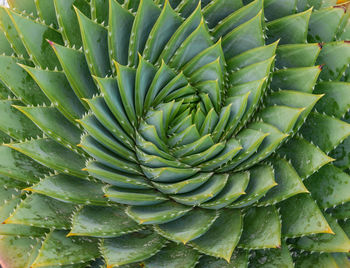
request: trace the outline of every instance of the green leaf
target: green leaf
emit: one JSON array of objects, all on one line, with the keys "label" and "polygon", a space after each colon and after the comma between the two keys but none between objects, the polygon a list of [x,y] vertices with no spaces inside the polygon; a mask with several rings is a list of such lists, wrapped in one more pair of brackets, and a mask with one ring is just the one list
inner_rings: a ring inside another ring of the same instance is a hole
[{"label": "green leaf", "polygon": [[244,23],[235,28],[222,39],[222,45],[226,60],[229,59],[247,50],[262,46],[266,43],[263,36],[262,23],[262,10],[256,16]]},{"label": "green leaf", "polygon": [[189,167],[191,166],[184,163],[182,163],[186,161],[182,161],[170,160],[160,157],[156,155],[150,155],[137,148],[135,149],[138,160],[141,164],[146,166],[149,167],[159,168],[160,167],[177,167],[184,168]]},{"label": "green leaf", "polygon": [[[236,11],[222,19],[221,22],[216,24],[214,28],[213,35],[216,39],[218,39],[222,36],[224,36],[237,27],[251,19],[255,16],[262,10],[263,6],[263,1],[259,0],[256,0],[242,7]],[[238,4],[241,5],[241,1],[237,1]]]},{"label": "green leaf", "polygon": [[350,263],[349,261],[346,253],[333,253],[332,256],[336,262],[339,268],[340,267],[344,267],[348,268],[350,267]]},{"label": "green leaf", "polygon": [[[219,40],[219,41],[210,47],[204,50],[195,56],[181,68],[184,74],[188,77],[192,75],[195,71],[219,58],[222,62],[224,58],[224,56],[221,45],[221,40]],[[222,65],[223,67],[223,62]]]},{"label": "green leaf", "polygon": [[151,187],[147,182],[144,177],[138,175],[126,174],[114,169],[108,167],[96,161],[89,161],[86,165],[84,170],[88,171],[90,175],[102,181],[119,187],[137,189],[147,189]]},{"label": "green leaf", "polygon": [[206,202],[201,204],[200,207],[206,208],[209,209],[219,209],[227,206],[231,203],[237,199],[242,195],[245,194],[244,190],[246,189],[249,181],[249,176],[250,178],[249,172],[243,172],[239,173],[235,173],[231,174],[228,178],[228,180],[225,186],[218,195]]},{"label": "green leaf", "polygon": [[296,3],[299,1],[293,0],[282,1],[274,0],[265,0],[264,3],[265,12],[265,16],[268,21],[275,20],[279,18],[287,16],[296,13],[297,9],[296,8]]},{"label": "green leaf", "polygon": [[134,142],[128,134],[132,134],[133,133],[126,132],[123,130],[114,117],[114,116],[105,102],[104,98],[101,96],[97,97],[95,97],[91,99],[85,100],[89,105],[90,108],[97,119],[110,133],[124,145],[130,149],[133,149]]},{"label": "green leaf", "polygon": [[190,0],[188,1],[184,1],[180,2],[180,3],[176,9],[181,15],[182,17],[186,18],[194,11],[196,7],[200,6],[199,3],[201,1],[197,0]]},{"label": "green leaf", "polygon": [[214,143],[212,139],[210,134],[206,135],[205,135],[192,143],[182,146],[176,147],[172,149],[172,153],[174,156],[179,158],[184,157],[202,152],[214,145]]},{"label": "green leaf", "polygon": [[317,205],[311,197],[307,194],[299,194],[279,203],[281,218],[283,223],[282,226],[282,232],[284,236],[289,237],[299,237],[312,234],[319,233],[334,233],[320,210]]},{"label": "green leaf", "polygon": [[77,120],[92,137],[97,141],[124,159],[129,161],[136,162],[136,156],[134,152],[125,146],[112,135],[96,118],[93,114],[86,114],[81,120]]},{"label": "green leaf", "polygon": [[241,247],[250,249],[281,248],[281,223],[279,218],[279,214],[277,210],[274,206],[269,206],[267,207],[259,207],[261,208],[253,207],[248,209],[247,213],[244,218],[243,231],[238,247],[242,246]]},{"label": "green leaf", "polygon": [[186,267],[193,267],[197,262],[200,256],[198,252],[187,247],[181,244],[170,243],[164,248],[160,250],[157,254],[150,258],[145,261],[144,265],[148,268],[154,268],[165,267],[169,268]]},{"label": "green leaf", "polygon": [[16,198],[20,197],[21,193],[21,188],[16,187],[12,188],[10,188],[6,185],[5,184],[1,184],[0,189],[0,206],[2,206],[6,204],[9,201],[13,199],[16,199],[19,200]]},{"label": "green leaf", "polygon": [[241,151],[243,147],[241,145],[237,139],[231,138],[226,143],[225,147],[219,154],[215,156],[215,158],[203,163],[198,166],[201,170],[206,171],[211,171],[220,167],[221,167],[230,161]]},{"label": "green leaf", "polygon": [[[181,71],[177,76],[172,79],[168,84],[161,89],[155,98],[152,106],[156,106],[160,104],[164,99],[168,99],[172,100],[177,99],[182,92],[186,89],[194,90],[193,89],[193,88],[189,86],[188,81],[184,74]],[[184,95],[186,95],[185,92]]]},{"label": "green leaf", "polygon": [[252,166],[256,163],[266,158],[274,152],[286,138],[288,134],[283,133],[273,126],[269,124],[261,122],[255,122],[248,125],[248,128],[259,131],[263,133],[268,134],[264,139],[258,149],[257,152],[244,161],[239,165],[238,164],[237,170],[242,170]]},{"label": "green leaf", "polygon": [[20,112],[13,106],[20,103],[19,101],[5,100],[0,100],[0,113],[2,116],[0,119],[0,130],[2,131],[11,137],[18,140],[23,140],[28,138],[35,137],[41,135],[41,131],[36,127],[31,120],[30,120]]},{"label": "green leaf", "polygon": [[120,64],[115,62],[115,65],[117,70],[117,74],[118,86],[121,99],[126,113],[129,119],[130,123],[134,126],[138,123],[137,122],[135,111],[135,100],[134,96],[135,90],[135,81],[136,71],[132,68],[125,66],[120,65]]},{"label": "green leaf", "polygon": [[198,266],[200,268],[246,268],[248,267],[249,259],[248,261],[249,257],[248,251],[239,249],[236,249],[233,253],[229,263],[226,260],[212,257],[210,256],[205,255],[200,258]]},{"label": "green leaf", "polygon": [[228,206],[230,207],[237,208],[249,206],[257,201],[263,196],[272,188],[276,186],[277,184],[275,180],[274,171],[272,167],[267,165],[262,165],[249,169],[250,175],[249,183],[246,189],[245,188],[246,195],[241,196],[238,200]]},{"label": "green leaf", "polygon": [[337,219],[345,219],[350,218],[350,202],[346,202],[348,203],[342,204],[333,208],[327,210],[331,216]]},{"label": "green leaf", "polygon": [[145,260],[158,253],[167,241],[155,232],[145,231],[144,232],[134,233],[125,235],[120,237],[108,239],[104,239],[102,242],[101,249],[102,254],[106,262],[108,268]]},{"label": "green leaf", "polygon": [[178,14],[178,13],[174,11],[167,0],[164,5],[161,13],[159,17],[155,23],[149,35],[153,38],[148,38],[142,55],[152,63],[155,63],[165,46],[172,36],[182,23],[182,18]]},{"label": "green leaf", "polygon": [[295,247],[302,249],[310,251],[325,252],[349,252],[350,248],[350,241],[348,237],[341,227],[338,224],[336,220],[329,216],[326,216],[326,218],[331,227],[334,232],[333,234],[317,234],[313,236],[303,237],[298,240]]},{"label": "green leaf", "polygon": [[144,102],[143,108],[144,114],[154,103],[156,98],[161,89],[165,87],[170,81],[176,77],[176,74],[168,65],[167,66],[163,60],[162,63],[155,75],[152,82],[149,87],[146,94]]},{"label": "green leaf", "polygon": [[313,254],[301,255],[297,255],[295,265],[299,268],[317,267],[328,268],[337,268],[339,267],[335,261],[331,254],[323,253],[325,254],[314,253]]},{"label": "green leaf", "polygon": [[33,226],[45,228],[70,229],[71,224],[69,219],[75,207],[73,204],[65,203],[49,197],[42,195],[33,193],[25,198],[19,205],[11,215],[10,217],[6,219],[5,223],[16,224],[20,224]]},{"label": "green leaf", "polygon": [[7,201],[1,208],[0,206],[0,222],[4,223],[0,226],[0,235],[8,235],[30,237],[42,237],[48,230],[32,226],[28,226],[20,224],[12,224],[7,222],[6,220],[11,214],[15,209],[17,205],[21,202],[21,198],[18,196],[19,197],[12,196],[12,199]]},{"label": "green leaf", "polygon": [[108,22],[108,18],[109,2],[108,0],[94,0],[90,2],[91,8],[91,18],[94,20],[98,19],[97,20],[98,22],[104,24],[104,22]]},{"label": "green leaf", "polygon": [[342,171],[334,166],[330,164],[325,166],[306,180],[305,183],[306,187],[310,190],[313,198],[316,199],[320,207],[327,208],[345,203],[350,201],[350,184],[349,186],[350,177],[348,174]]},{"label": "green leaf", "polygon": [[24,154],[38,162],[50,168],[78,177],[85,178],[87,174],[86,172],[81,170],[84,166],[85,161],[84,157],[66,148],[52,140],[48,138],[41,138],[34,140],[26,141],[19,143],[12,143],[5,145],[20,152]]},{"label": "green leaf", "polygon": [[210,159],[211,159],[221,152],[225,147],[225,143],[223,141],[222,143],[218,143],[213,145],[206,150],[200,153],[194,154],[184,157],[180,158],[180,161],[195,166]]},{"label": "green leaf", "polygon": [[327,153],[334,149],[346,138],[350,135],[350,124],[326,115],[324,115],[317,113],[311,113],[305,123],[301,129],[301,132],[304,138],[312,142],[320,148]]},{"label": "green leaf", "polygon": [[197,55],[201,52],[213,45],[211,38],[206,25],[203,19],[198,27],[189,35],[176,52],[170,60],[169,64],[172,68],[179,69],[182,67]]},{"label": "green leaf", "polygon": [[196,175],[194,175],[194,176],[179,182],[171,183],[152,182],[152,183],[155,187],[156,188],[163,193],[168,194],[177,194],[189,192],[194,190],[198,188],[206,182],[212,177],[213,173],[200,173]]},{"label": "green leaf", "polygon": [[178,243],[180,242],[184,244],[201,236],[206,233],[213,224],[219,215],[219,211],[200,209],[194,209],[186,214],[186,215],[178,219],[171,222],[155,226],[155,230],[160,234],[168,239]]},{"label": "green leaf", "polygon": [[244,52],[232,58],[227,62],[228,68],[228,70],[234,71],[262,61],[268,60],[269,59],[275,55],[276,50],[278,43],[278,41],[277,41],[273,43],[272,44],[255,48],[252,49]]},{"label": "green leaf", "polygon": [[312,9],[299,13],[283,17],[267,23],[266,25],[268,29],[267,34],[268,40],[268,44],[280,39],[280,44],[306,43],[307,39],[308,27],[310,16],[312,12]]},{"label": "green leaf", "polygon": [[320,79],[328,81],[329,80],[339,80],[346,68],[350,60],[349,52],[350,50],[350,44],[343,41],[333,42],[324,44],[317,61],[318,64],[325,64],[322,71],[320,75]]},{"label": "green leaf", "polygon": [[72,177],[67,175],[59,174],[58,175],[50,176],[43,179],[38,183],[32,186],[25,189],[25,190],[46,195],[64,202],[68,202],[73,203],[82,204],[105,205],[108,200],[104,198],[104,194],[102,190],[103,184],[86,180],[81,179]]},{"label": "green leaf", "polygon": [[234,250],[239,241],[242,230],[242,221],[243,219],[239,210],[224,210],[205,234],[194,240],[190,242],[190,245],[202,253],[208,255],[216,257],[223,258],[229,263]]},{"label": "green leaf", "polygon": [[[81,51],[58,45],[54,43],[50,43],[58,58],[60,62],[67,79],[74,92],[79,99],[86,98],[90,98],[98,92],[90,73],[88,65],[86,61],[84,53]],[[85,105],[85,103],[82,104]]]},{"label": "green leaf", "polygon": [[33,248],[40,246],[40,241],[35,238],[26,237],[8,236],[0,236],[0,252],[6,252],[6,255],[2,254],[1,258],[2,264],[10,267],[17,268],[29,268],[31,263],[28,263],[28,253],[30,254]]},{"label": "green leaf", "polygon": [[163,203],[155,205],[149,206],[129,206],[126,210],[127,215],[140,224],[161,224],[173,221],[183,216],[189,212],[193,208],[179,204],[175,202],[168,201]]},{"label": "green leaf", "polygon": [[99,256],[99,253],[97,245],[98,240],[91,238],[82,237],[66,238],[67,231],[52,231],[45,239],[39,252],[39,253],[31,267],[38,267],[54,265],[62,265],[75,264],[92,260]]},{"label": "green leaf", "polygon": [[208,181],[198,188],[193,191],[186,193],[174,195],[170,197],[176,201],[176,202],[184,204],[189,206],[193,206],[198,205],[207,201],[213,198],[221,192],[221,191],[225,186],[227,182],[228,178],[228,174],[216,174]]},{"label": "green leaf", "polygon": [[5,146],[0,146],[0,174],[14,179],[29,183],[32,182],[38,182],[39,178],[49,173],[50,170],[36,162],[31,158],[17,151]]},{"label": "green leaf", "polygon": [[[136,71],[135,84],[135,109],[137,117],[139,118],[143,115],[144,111],[144,103],[145,97],[153,80],[155,75],[156,75],[157,69],[151,64],[142,57],[140,55],[139,59],[139,63]],[[120,97],[118,95],[118,100],[119,102],[116,102],[119,104]],[[125,114],[123,117],[127,118],[126,117]],[[116,95],[115,93],[112,95]],[[148,39],[151,40],[153,39]]]},{"label": "green leaf", "polygon": [[20,66],[28,72],[37,83],[45,94],[47,95],[49,99],[66,118],[74,122],[74,119],[80,118],[85,111],[84,107],[72,90],[65,76],[65,73],[61,72],[54,71],[42,70],[22,65]]},{"label": "green leaf", "polygon": [[205,19],[207,22],[209,28],[212,28],[219,24],[219,22],[227,17],[237,10],[241,8],[243,5],[241,1],[235,1],[225,0],[223,1],[214,1],[212,2],[203,9],[203,15]]},{"label": "green leaf", "polygon": [[67,1],[54,0],[57,21],[59,25],[62,30],[62,36],[65,42],[69,45],[74,45],[78,47],[82,46],[81,34],[80,33],[79,24],[74,10],[73,5],[81,10],[84,14],[89,15],[90,11],[90,5],[86,1],[82,0],[65,0]]},{"label": "green leaf", "polygon": [[120,171],[126,173],[137,175],[141,175],[141,170],[138,164],[134,162],[129,161],[125,160],[114,153],[107,148],[103,146],[98,142],[88,135],[84,135],[81,140],[79,146],[83,148],[87,153],[93,157],[99,162],[109,167]]},{"label": "green leaf", "polygon": [[[267,77],[264,77],[263,79],[237,85],[229,88],[228,93],[229,99],[228,97],[227,101],[233,101],[234,105],[238,110],[237,106],[240,107],[236,115],[239,121],[238,127],[234,129],[235,133],[239,131],[251,117],[259,106],[258,104],[261,98],[261,97],[265,90]],[[230,98],[234,96],[237,98]],[[238,101],[238,103],[235,102]]]},{"label": "green leaf", "polygon": [[249,264],[253,267],[276,267],[293,268],[294,266],[293,260],[288,248],[287,244],[283,241],[282,244],[281,248],[264,250],[260,250],[254,251],[251,257],[250,258],[250,263]]},{"label": "green leaf", "polygon": [[30,57],[34,63],[42,68],[47,68],[53,69],[59,66],[59,63],[50,45],[47,41],[48,40],[61,44],[62,40],[60,33],[54,29],[40,23],[24,17],[9,10],[9,14],[16,28],[23,43],[27,50]]},{"label": "green leaf", "polygon": [[314,66],[317,58],[321,50],[322,46],[319,44],[293,44],[289,45],[282,45],[277,47],[276,55],[277,53],[276,62],[276,68],[282,68],[309,67]]},{"label": "green leaf", "polygon": [[202,19],[201,9],[201,5],[200,7],[199,3],[197,7],[190,16],[180,25],[176,31],[169,40],[163,50],[158,59],[157,63],[160,64],[162,60],[166,63],[167,63],[187,37],[197,28],[200,23]]},{"label": "green leaf", "polygon": [[[130,123],[125,111],[120,93],[119,92],[118,83],[116,79],[110,78],[105,78],[93,77],[99,86],[99,88],[104,97],[105,102],[110,110],[116,118],[121,127],[128,133],[133,133],[134,129]],[[136,95],[135,97],[135,104],[137,104]]]},{"label": "green leaf", "polygon": [[35,107],[13,106],[17,109],[23,113],[39,127],[44,133],[64,146],[69,148],[73,150],[78,148],[76,146],[79,142],[82,131],[65,118],[55,107],[44,107],[46,106],[38,107],[40,106]]},{"label": "green leaf", "polygon": [[[0,53],[9,56],[13,54],[14,52],[14,51],[11,46],[11,45],[6,36],[5,32],[2,31],[0,34]],[[0,22],[0,28],[1,26],[1,20]]]},{"label": "green leaf", "polygon": [[321,71],[320,66],[311,66],[313,67],[290,68],[286,69],[282,69],[273,73],[273,78],[271,84],[271,90],[290,90],[299,91],[307,93],[312,93],[314,87],[317,79]]},{"label": "green leaf", "polygon": [[257,117],[262,119],[263,121],[272,125],[278,128],[281,132],[286,133],[290,133],[293,129],[300,115],[303,111],[305,109],[301,108],[294,108],[286,106],[281,106],[275,105],[273,106],[269,106],[266,108],[261,110],[257,115]]},{"label": "green leaf", "polygon": [[0,174],[0,184],[1,186],[5,186],[6,184],[7,190],[12,191],[13,191],[15,187],[15,189],[22,189],[26,187],[30,183],[23,182],[19,180],[4,176],[1,176]]},{"label": "green leaf", "polygon": [[49,104],[48,99],[35,82],[26,71],[21,68],[18,64],[20,61],[15,58],[6,56],[0,56],[0,77],[3,83],[17,98],[22,100],[26,104],[40,105],[44,103]]},{"label": "green leaf", "polygon": [[12,45],[13,49],[16,53],[17,55],[22,57],[27,58],[29,57],[25,47],[24,46],[14,25],[5,7],[0,7],[0,22],[1,30],[5,33],[8,40]]},{"label": "green leaf", "polygon": [[316,110],[326,114],[330,116],[334,116],[340,118],[344,116],[350,108],[350,83],[340,82],[323,82],[317,84],[314,93],[321,94],[325,94],[317,104],[315,107]]},{"label": "green leaf", "polygon": [[112,206],[107,207],[95,206],[84,206],[75,213],[72,218],[72,226],[70,231],[67,236],[82,236],[105,237],[114,237],[123,235],[129,233],[139,231],[143,228],[131,220],[125,213],[122,207]]},{"label": "green leaf", "polygon": [[243,68],[236,71],[234,71],[229,75],[229,79],[230,85],[234,86],[237,85],[246,83],[258,80],[261,80],[267,77],[270,73],[272,65],[274,61],[275,56],[263,61],[249,65]]},{"label": "green leaf", "polygon": [[137,64],[138,57],[138,53],[142,54],[145,48],[145,44],[154,25],[161,12],[159,8],[152,0],[148,0],[141,1],[136,14],[134,22],[132,27],[130,39],[128,59],[128,64],[135,65]]},{"label": "green leaf", "polygon": [[79,9],[75,8],[77,15],[80,27],[80,31],[82,36],[82,40],[84,48],[84,52],[91,74],[101,77],[111,74],[111,72],[108,51],[108,36],[107,29],[100,25],[92,21],[82,13]]},{"label": "green leaf", "polygon": [[302,193],[309,193],[296,171],[290,163],[284,159],[273,159],[272,164],[273,164],[274,174],[277,186],[267,192],[267,193],[264,197],[260,199],[257,205],[262,206],[271,205],[280,202],[297,194]]},{"label": "green leaf", "polygon": [[257,151],[260,145],[268,134],[255,130],[247,128],[245,128],[236,135],[236,137],[242,145],[243,149],[239,152],[237,156],[235,157],[229,162],[221,168],[218,170],[221,172],[231,171],[232,170],[238,165],[248,158]]},{"label": "green leaf", "polygon": [[57,22],[55,8],[54,4],[54,0],[48,0],[50,1],[42,0],[37,0],[39,1],[35,1],[36,8],[37,10],[37,15],[47,24],[49,24],[57,28]]},{"label": "green leaf", "polygon": [[330,42],[334,40],[337,32],[339,28],[338,28],[346,10],[341,8],[330,7],[312,12],[309,23],[308,40],[310,42]]},{"label": "green leaf", "polygon": [[313,108],[316,103],[323,95],[319,95],[306,93],[298,91],[288,90],[281,90],[268,95],[266,99],[266,104],[271,106],[276,105],[282,105],[291,107],[305,109],[301,113],[297,121],[293,131],[297,131],[304,123],[304,121]]},{"label": "green leaf", "polygon": [[118,203],[130,205],[134,205],[141,206],[159,204],[169,199],[162,194],[154,190],[149,190],[129,189],[113,187],[109,187],[104,190],[105,194],[104,196],[109,198],[112,201]]},{"label": "green leaf", "polygon": [[108,43],[110,51],[110,58],[115,60],[121,64],[126,65],[128,62],[128,50],[130,38],[130,35],[134,19],[134,17],[128,10],[124,8],[115,0],[110,1],[109,12]]},{"label": "green leaf", "polygon": [[36,17],[37,13],[35,2],[34,0],[25,1],[25,2],[17,0],[9,0],[8,3],[11,8],[19,11],[20,12],[24,12],[29,15],[30,13],[31,15]]},{"label": "green leaf", "polygon": [[278,154],[283,157],[285,157],[290,160],[293,166],[302,179],[304,179],[308,177],[318,170],[323,166],[328,163],[335,160],[331,158],[318,148],[304,139],[299,137],[294,137],[287,142],[278,150]]}]

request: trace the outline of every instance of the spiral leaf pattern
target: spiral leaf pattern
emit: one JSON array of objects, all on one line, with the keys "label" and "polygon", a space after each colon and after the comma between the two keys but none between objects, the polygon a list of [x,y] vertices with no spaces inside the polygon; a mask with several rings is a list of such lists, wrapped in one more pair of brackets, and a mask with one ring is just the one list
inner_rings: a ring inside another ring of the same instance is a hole
[{"label": "spiral leaf pattern", "polygon": [[165,268],[317,267],[349,267],[350,225],[350,123],[350,21],[346,6],[331,0],[212,0],[8,0],[9,8],[0,7],[0,192],[0,263],[6,268],[41,267],[130,267]]}]

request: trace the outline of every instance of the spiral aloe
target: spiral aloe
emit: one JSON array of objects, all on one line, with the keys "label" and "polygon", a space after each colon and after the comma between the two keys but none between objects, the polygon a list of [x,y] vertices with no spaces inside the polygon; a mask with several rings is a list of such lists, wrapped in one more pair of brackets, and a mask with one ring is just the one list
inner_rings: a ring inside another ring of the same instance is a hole
[{"label": "spiral aloe", "polygon": [[350,13],[335,0],[124,0],[8,0],[10,8],[0,7],[0,184],[0,262],[4,268],[71,267],[223,268],[228,267],[349,267],[348,254],[350,247],[350,137]]}]

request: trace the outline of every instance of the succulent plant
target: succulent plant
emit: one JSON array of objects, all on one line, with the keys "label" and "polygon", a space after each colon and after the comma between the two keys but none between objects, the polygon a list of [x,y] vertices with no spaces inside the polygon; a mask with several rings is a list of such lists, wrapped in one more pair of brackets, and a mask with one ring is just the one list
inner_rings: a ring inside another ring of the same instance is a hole
[{"label": "succulent plant", "polygon": [[333,0],[124,0],[8,0],[9,8],[0,7],[0,186],[0,262],[4,268],[69,267],[223,268],[228,267],[349,267],[350,227],[350,115],[350,12]]}]

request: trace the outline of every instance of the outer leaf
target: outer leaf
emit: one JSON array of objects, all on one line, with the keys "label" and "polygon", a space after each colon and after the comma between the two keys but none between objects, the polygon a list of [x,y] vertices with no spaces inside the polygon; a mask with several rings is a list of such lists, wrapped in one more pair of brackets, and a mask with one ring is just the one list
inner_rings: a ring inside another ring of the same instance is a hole
[{"label": "outer leaf", "polygon": [[45,239],[37,257],[31,267],[43,267],[53,265],[63,265],[72,264],[89,261],[99,256],[96,239],[80,237],[78,238],[67,238],[66,236],[67,232],[63,231],[52,231]]},{"label": "outer leaf", "polygon": [[200,237],[190,242],[190,245],[202,253],[206,255],[223,258],[229,263],[233,252],[235,248],[238,243],[241,233],[242,229],[242,218],[241,214],[239,210],[224,210],[218,218],[206,233]]},{"label": "outer leaf", "polygon": [[72,219],[72,227],[70,231],[67,236],[83,236],[106,237],[113,237],[118,236],[129,233],[138,231],[142,229],[139,225],[133,222],[124,212],[122,207],[112,206],[108,207],[92,206],[84,206],[79,210],[75,213]]},{"label": "outer leaf", "polygon": [[104,239],[101,246],[101,251],[104,258],[106,262],[108,268],[140,261],[147,259],[156,254],[165,244],[165,239],[158,235],[154,232],[144,231],[145,232],[134,233],[125,235],[120,237],[108,239]]},{"label": "outer leaf", "polygon": [[161,267],[174,268],[180,267],[187,268],[193,267],[196,263],[199,258],[199,254],[198,252],[187,247],[181,244],[170,243],[164,248],[160,250],[157,254],[150,258],[145,261],[145,267],[150,268],[157,268]]},{"label": "outer leaf", "polygon": [[[281,247],[281,225],[277,209],[273,205],[268,207],[264,207],[258,208],[253,207],[248,210],[245,216],[244,220],[243,231],[239,246],[246,248],[252,249],[273,248],[277,248]],[[259,218],[259,221],[255,220]]]},{"label": "outer leaf", "polygon": [[193,240],[205,234],[215,221],[219,215],[219,212],[211,210],[199,209],[195,209],[188,213],[184,216],[172,222],[159,225],[155,226],[155,230],[160,234],[168,239],[173,241],[177,243],[181,241],[184,245],[189,241]]}]

